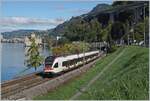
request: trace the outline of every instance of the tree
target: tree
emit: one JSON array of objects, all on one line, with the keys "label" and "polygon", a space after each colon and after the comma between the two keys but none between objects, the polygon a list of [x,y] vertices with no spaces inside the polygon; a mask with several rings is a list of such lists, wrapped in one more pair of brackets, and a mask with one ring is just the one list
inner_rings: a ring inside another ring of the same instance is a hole
[{"label": "tree", "polygon": [[27,52],[27,56],[29,57],[26,62],[27,62],[27,67],[32,68],[30,67],[34,67],[36,72],[37,67],[38,67],[42,64],[43,60],[43,59],[40,55],[38,48],[38,46],[35,42],[35,38],[32,38],[30,39],[31,41],[32,42],[30,47]]},{"label": "tree", "polygon": [[76,43],[68,43],[60,46],[54,47],[53,46],[52,51],[53,55],[58,56],[65,56],[71,54],[78,54],[83,52],[83,51],[87,52],[85,51],[89,51],[89,47],[90,47],[88,43],[78,42]]},{"label": "tree", "polygon": [[51,36],[47,35],[45,36],[44,37],[45,43],[47,43],[47,46],[50,51],[54,43],[54,39],[53,41],[54,38]]},{"label": "tree", "polygon": [[124,23],[117,21],[112,24],[111,34],[112,40],[118,43],[119,42],[120,43],[122,39],[122,38],[125,33]]},{"label": "tree", "polygon": [[69,39],[65,38],[67,37],[63,37],[58,40],[57,41],[57,45],[62,45],[70,42]]},{"label": "tree", "polygon": [[81,18],[82,19],[80,19],[75,23],[70,23],[68,27],[66,28],[67,30],[64,35],[65,37],[71,41],[81,41],[85,40],[89,29],[89,23],[85,21],[85,20]]},{"label": "tree", "polygon": [[89,33],[88,36],[88,38],[92,40],[93,41],[101,41],[102,39],[101,30],[102,32],[102,26],[98,21],[97,19],[94,19],[90,21],[90,29],[88,33]]},{"label": "tree", "polygon": [[130,34],[131,27],[130,29],[129,21],[127,19],[126,22],[124,25],[125,34],[122,36],[124,37],[122,37],[126,44],[129,44],[129,39],[131,32]]},{"label": "tree", "polygon": [[109,44],[112,44],[112,41],[111,43],[112,39],[111,33],[112,27],[112,23],[110,21],[105,29],[107,35],[106,40]]},{"label": "tree", "polygon": [[[135,27],[134,31],[135,33],[135,38],[137,41],[141,41],[144,40],[144,30],[145,32],[145,37],[147,41],[149,40],[149,19],[147,16],[144,21],[143,19],[143,21],[138,23]],[[148,42],[147,42],[147,43],[148,43]]]},{"label": "tree", "polygon": [[113,6],[120,6],[130,4],[132,4],[138,1],[114,1],[112,5]]},{"label": "tree", "polygon": [[102,40],[107,42],[108,44],[108,52],[111,52],[112,50],[112,45],[113,45],[111,33],[112,27],[112,23],[110,21],[106,27],[102,29],[101,34],[102,32]]},{"label": "tree", "polygon": [[108,33],[109,35],[107,28],[103,28],[101,32],[102,36],[102,41],[107,41],[108,37]]},{"label": "tree", "polygon": [[60,47],[61,46],[56,46],[58,47],[53,47],[52,50],[53,55],[56,56],[61,56],[62,55],[62,51]]}]

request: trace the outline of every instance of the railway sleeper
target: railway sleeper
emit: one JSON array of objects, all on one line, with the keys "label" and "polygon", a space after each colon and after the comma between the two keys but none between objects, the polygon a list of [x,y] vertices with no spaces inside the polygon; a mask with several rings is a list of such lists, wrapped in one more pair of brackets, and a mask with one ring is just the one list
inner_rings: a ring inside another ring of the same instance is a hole
[{"label": "railway sleeper", "polygon": [[30,77],[26,77],[20,78],[18,79],[13,81],[9,81],[5,83],[2,83],[1,87],[3,88],[14,84],[19,83],[22,81],[25,81],[29,79],[35,78],[36,75],[34,75]]},{"label": "railway sleeper", "polygon": [[[25,85],[25,82],[30,82],[30,80],[28,81],[24,81],[14,85],[4,88],[2,88],[2,93],[6,93],[7,92],[12,91],[18,88],[21,88],[22,85]],[[36,78],[36,80],[37,80],[37,79]]]},{"label": "railway sleeper", "polygon": [[6,92],[2,94],[2,98],[8,98],[6,97],[11,96],[15,94],[20,93],[24,90],[32,87],[40,84],[48,80],[41,80],[37,82],[34,82],[33,84],[33,82],[27,86],[23,86],[19,88],[9,91]]}]

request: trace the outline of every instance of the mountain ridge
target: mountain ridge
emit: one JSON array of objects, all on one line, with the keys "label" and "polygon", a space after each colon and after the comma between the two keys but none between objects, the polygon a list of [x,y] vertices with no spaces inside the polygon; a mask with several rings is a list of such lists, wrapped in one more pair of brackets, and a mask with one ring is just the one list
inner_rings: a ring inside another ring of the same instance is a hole
[{"label": "mountain ridge", "polygon": [[59,36],[64,34],[65,28],[69,25],[73,23],[75,23],[82,19],[83,18],[84,18],[92,14],[92,12],[99,12],[100,10],[101,8],[101,10],[105,9],[109,6],[111,5],[105,4],[98,4],[98,5],[94,7],[91,11],[85,14],[83,14],[79,16],[73,17],[70,19],[61,24],[57,25],[55,28],[46,30],[45,31],[41,30],[37,30],[31,29],[28,30],[24,29],[17,30],[9,32],[4,32],[0,33],[2,34],[4,38],[14,38],[18,37],[16,38],[21,38],[25,36],[29,36],[32,32],[38,33],[37,32],[39,33],[40,32],[42,33],[47,32],[47,34],[55,36],[59,35]]}]

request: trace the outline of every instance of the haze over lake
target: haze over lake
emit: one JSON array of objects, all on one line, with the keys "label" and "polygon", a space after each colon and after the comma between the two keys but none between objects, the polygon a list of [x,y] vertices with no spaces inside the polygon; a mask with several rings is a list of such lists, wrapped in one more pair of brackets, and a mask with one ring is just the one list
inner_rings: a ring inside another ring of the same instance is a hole
[{"label": "haze over lake", "polygon": [[[1,67],[1,80],[2,82],[8,80],[10,80],[18,76],[20,76],[31,73],[35,72],[34,68],[28,70],[22,73],[21,72],[27,68],[24,64],[26,56],[25,58],[25,55],[27,50],[28,49],[24,47],[24,44],[20,43],[2,43],[2,57],[1,61],[2,59],[1,64],[2,62]],[[40,51],[41,55],[45,57],[49,55],[50,51],[49,53],[48,49],[44,48],[42,49],[41,47]],[[37,67],[37,71],[41,71],[43,68],[43,66],[42,66],[38,68]]]}]

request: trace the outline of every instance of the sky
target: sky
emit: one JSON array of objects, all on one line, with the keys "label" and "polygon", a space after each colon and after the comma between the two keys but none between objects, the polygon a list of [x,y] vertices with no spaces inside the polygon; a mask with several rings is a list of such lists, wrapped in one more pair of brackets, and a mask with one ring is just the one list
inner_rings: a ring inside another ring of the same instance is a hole
[{"label": "sky", "polygon": [[30,29],[45,30],[53,28],[74,16],[74,17],[77,16],[87,13],[91,10],[98,4],[104,3],[108,4],[112,4],[112,1],[110,0],[68,0],[26,0],[1,0],[0,5],[0,32],[3,32],[16,30],[23,29]]}]

